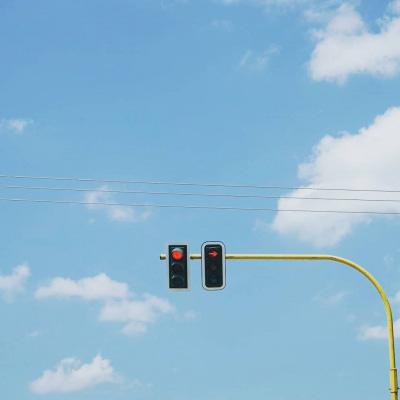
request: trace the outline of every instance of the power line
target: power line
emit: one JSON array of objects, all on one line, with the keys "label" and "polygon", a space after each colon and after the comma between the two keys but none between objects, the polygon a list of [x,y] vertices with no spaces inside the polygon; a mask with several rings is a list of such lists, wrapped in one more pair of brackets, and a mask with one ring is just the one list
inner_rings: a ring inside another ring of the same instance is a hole
[{"label": "power line", "polygon": [[285,196],[252,195],[240,194],[201,193],[187,192],[162,192],[139,190],[123,190],[99,188],[95,189],[85,188],[50,187],[48,186],[33,186],[11,185],[0,185],[0,190],[4,189],[33,190],[71,192],[84,192],[88,193],[92,192],[124,194],[131,194],[165,196],[182,196],[203,197],[226,198],[243,198],[266,199],[284,199],[307,200],[339,201],[377,202],[392,202],[396,203],[400,202],[400,199],[376,199],[354,198],[311,197]]},{"label": "power line", "polygon": [[167,208],[196,209],[243,211],[252,211],[283,212],[319,213],[350,214],[362,214],[385,215],[400,215],[400,212],[365,211],[329,210],[298,209],[284,209],[245,207],[217,206],[191,205],[167,204],[141,204],[110,202],[112,203],[104,202],[92,202],[68,200],[31,199],[21,198],[6,198],[2,197],[0,201],[9,202],[43,203],[52,204],[71,204],[91,206],[117,206],[126,207]]},{"label": "power line", "polygon": [[0,178],[5,179],[16,179],[39,180],[64,181],[86,182],[101,183],[139,184],[154,185],[184,186],[201,187],[241,188],[254,189],[267,189],[290,190],[303,190],[326,191],[366,192],[396,193],[400,193],[400,190],[374,189],[363,189],[341,188],[334,188],[306,187],[284,186],[270,186],[247,184],[229,184],[207,183],[186,182],[164,181],[142,180],[132,180],[110,179],[83,178],[77,177],[63,177],[41,176],[17,175],[7,175],[1,174]]}]

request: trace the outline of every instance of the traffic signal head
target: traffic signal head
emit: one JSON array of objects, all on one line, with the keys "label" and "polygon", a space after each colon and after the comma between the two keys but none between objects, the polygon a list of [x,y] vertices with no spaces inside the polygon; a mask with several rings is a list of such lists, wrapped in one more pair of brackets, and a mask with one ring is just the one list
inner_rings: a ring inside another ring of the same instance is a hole
[{"label": "traffic signal head", "polygon": [[225,245],[221,242],[205,242],[202,246],[202,252],[201,256],[202,262],[202,275],[203,287],[208,290],[217,290],[225,288]]},{"label": "traffic signal head", "polygon": [[167,260],[168,264],[169,284],[169,288],[179,290],[185,290],[189,289],[189,283],[188,264],[189,266],[188,245],[177,244],[179,245],[171,244],[173,245],[168,245],[168,249]]}]

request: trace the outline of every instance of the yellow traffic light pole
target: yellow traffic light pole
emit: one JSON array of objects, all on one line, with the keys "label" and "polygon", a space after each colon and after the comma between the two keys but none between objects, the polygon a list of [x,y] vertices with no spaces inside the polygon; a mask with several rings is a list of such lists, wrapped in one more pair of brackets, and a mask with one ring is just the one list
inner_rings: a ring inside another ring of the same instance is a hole
[{"label": "yellow traffic light pole", "polygon": [[[231,260],[312,260],[325,260],[337,262],[350,267],[358,271],[372,283],[378,292],[384,304],[387,320],[387,324],[389,351],[389,362],[390,368],[389,372],[390,382],[390,392],[391,396],[390,400],[398,400],[398,384],[395,354],[393,319],[391,307],[387,296],[382,287],[372,274],[359,265],[354,262],[344,258],[332,255],[318,254],[226,254],[226,259]],[[189,259],[196,260],[201,260],[201,254],[191,254]],[[167,255],[161,254],[159,259],[165,260]]]}]

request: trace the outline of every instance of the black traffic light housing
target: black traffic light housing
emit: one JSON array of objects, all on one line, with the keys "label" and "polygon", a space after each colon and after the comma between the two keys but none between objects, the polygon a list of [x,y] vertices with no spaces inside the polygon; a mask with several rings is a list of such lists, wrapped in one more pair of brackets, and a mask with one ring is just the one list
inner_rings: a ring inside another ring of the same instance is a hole
[{"label": "black traffic light housing", "polygon": [[167,248],[168,277],[169,281],[169,288],[175,290],[189,290],[189,257],[188,246],[185,244],[169,244]]},{"label": "black traffic light housing", "polygon": [[204,242],[201,249],[202,271],[202,279],[203,287],[208,290],[219,290],[225,288],[225,245],[221,242]]}]

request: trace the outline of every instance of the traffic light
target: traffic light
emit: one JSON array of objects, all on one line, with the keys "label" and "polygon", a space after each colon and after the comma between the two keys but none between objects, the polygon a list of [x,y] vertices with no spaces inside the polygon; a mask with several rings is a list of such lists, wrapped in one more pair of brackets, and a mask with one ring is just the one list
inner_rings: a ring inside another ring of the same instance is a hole
[{"label": "traffic light", "polygon": [[202,246],[201,256],[202,262],[202,277],[203,287],[208,290],[217,290],[225,288],[225,245],[221,242],[205,242]]},{"label": "traffic light", "polygon": [[188,270],[189,262],[188,246],[184,244],[169,244],[168,247],[168,252],[167,256],[169,279],[169,288],[179,290],[185,290],[189,289],[189,275]]}]

